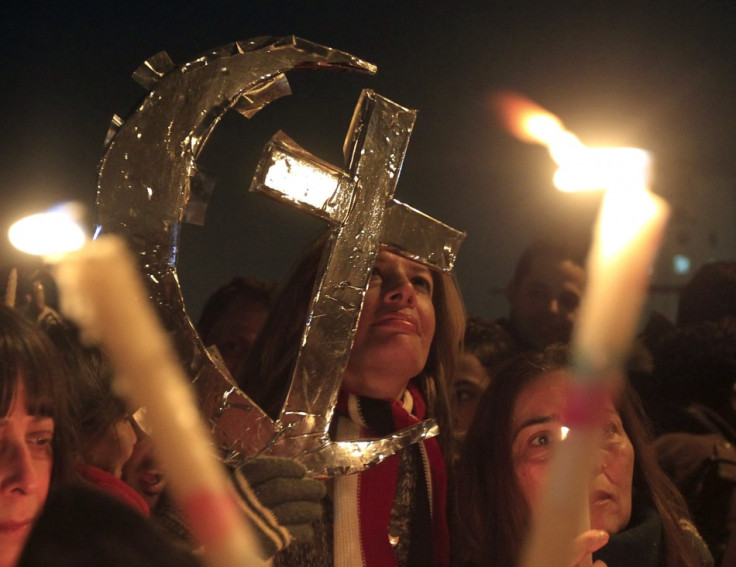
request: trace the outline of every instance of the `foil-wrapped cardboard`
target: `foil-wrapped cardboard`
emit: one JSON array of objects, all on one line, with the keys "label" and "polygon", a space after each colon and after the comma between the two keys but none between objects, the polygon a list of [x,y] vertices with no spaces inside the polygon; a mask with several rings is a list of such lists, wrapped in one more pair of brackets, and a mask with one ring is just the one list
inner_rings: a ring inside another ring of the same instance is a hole
[{"label": "foil-wrapped cardboard", "polygon": [[313,475],[347,474],[362,471],[410,444],[437,434],[437,426],[431,419],[382,439],[332,442],[328,430],[375,258],[381,245],[446,272],[452,268],[463,234],[393,199],[416,114],[371,91],[363,91],[344,143],[345,164],[341,168],[320,160],[279,132],[264,149],[251,188],[329,221],[331,231],[286,402],[279,419],[273,421],[239,389],[215,352],[207,352],[187,314],[176,272],[180,225],[185,219],[202,223],[211,186],[191,183],[198,176],[196,160],[215,126],[227,110],[234,109],[248,118],[275,99],[290,93],[285,73],[296,68],[338,68],[374,74],[374,65],[343,52],[291,36],[277,39],[263,37],[221,46],[177,68],[164,52],[146,61],[133,76],[151,92],[127,120],[115,120],[106,139],[107,149],[99,168],[96,233],[121,233],[137,255],[148,289],[197,391],[201,407],[219,449],[233,462],[263,452],[292,455],[304,462]]}]

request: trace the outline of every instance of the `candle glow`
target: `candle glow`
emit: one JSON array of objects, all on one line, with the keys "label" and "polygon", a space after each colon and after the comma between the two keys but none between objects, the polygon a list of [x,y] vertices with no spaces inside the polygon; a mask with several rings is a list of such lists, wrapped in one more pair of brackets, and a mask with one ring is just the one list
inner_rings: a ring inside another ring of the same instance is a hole
[{"label": "candle glow", "polygon": [[[553,177],[557,189],[568,192],[604,188],[605,194],[593,235],[593,240],[586,267],[587,282],[572,340],[573,351],[572,374],[574,382],[567,408],[571,429],[566,439],[552,459],[545,494],[533,521],[532,529],[522,560],[523,567],[545,564],[552,567],[565,567],[571,563],[574,538],[590,527],[587,488],[594,461],[593,456],[600,441],[595,434],[601,408],[621,379],[622,369],[633,340],[637,323],[646,295],[651,265],[656,254],[668,214],[668,204],[648,190],[650,161],[647,152],[633,148],[591,148],[586,146],[556,117],[524,97],[511,93],[501,93],[494,98],[495,107],[509,130],[523,141],[545,145],[559,168]],[[589,555],[580,565],[590,565],[592,561]]]},{"label": "candle glow", "polygon": [[496,105],[510,132],[523,141],[545,145],[559,168],[554,177],[554,185],[560,190],[566,192],[600,189],[638,193],[646,190],[649,176],[649,157],[647,152],[636,148],[604,147],[591,148],[585,145],[572,133],[568,131],[557,117],[519,95],[511,93],[503,93],[495,97]]},{"label": "candle glow", "polygon": [[576,357],[587,368],[593,367],[598,371],[615,368],[627,354],[644,300],[650,265],[655,255],[667,216],[668,207],[664,201],[649,191],[650,163],[648,152],[635,148],[589,148],[566,128],[560,119],[524,97],[514,93],[504,92],[494,96],[494,104],[502,121],[512,134],[524,141],[540,144],[548,148],[551,157],[559,167],[553,178],[554,185],[561,191],[568,192],[603,189],[605,194],[596,226],[587,268],[588,282],[573,340]]},{"label": "candle glow", "polygon": [[85,232],[74,218],[79,214],[72,205],[60,207],[43,213],[35,214],[21,219],[9,227],[8,237],[12,245],[18,249],[29,254],[53,258],[65,253],[82,248],[87,238]]},{"label": "candle glow", "polygon": [[[135,259],[123,239],[116,235],[108,235],[87,242],[83,230],[63,210],[47,214],[34,215],[16,223],[16,243],[54,260],[55,277],[59,288],[62,313],[79,325],[84,341],[102,346],[115,368],[115,388],[136,408],[144,407],[157,457],[166,469],[170,488],[195,537],[203,547],[203,560],[208,567],[259,566],[264,564],[258,556],[255,535],[237,508],[229,481],[213,449],[209,434],[199,413],[194,395],[171,344],[147,296]],[[61,234],[82,234],[82,240],[73,249]]]}]

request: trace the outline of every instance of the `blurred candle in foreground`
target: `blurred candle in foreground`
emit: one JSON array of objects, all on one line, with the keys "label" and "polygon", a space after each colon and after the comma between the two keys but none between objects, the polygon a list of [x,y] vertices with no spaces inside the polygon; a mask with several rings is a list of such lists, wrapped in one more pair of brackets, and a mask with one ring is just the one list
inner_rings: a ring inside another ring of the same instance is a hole
[{"label": "blurred candle in foreground", "polygon": [[600,380],[603,373],[617,371],[628,354],[647,292],[650,272],[665,226],[669,209],[664,200],[648,190],[650,162],[647,152],[634,148],[591,148],[586,146],[573,134],[567,130],[559,119],[532,102],[515,93],[501,93],[495,99],[500,115],[511,132],[523,140],[544,145],[559,167],[554,176],[555,187],[566,192],[599,189],[606,190],[594,231],[592,245],[587,264],[587,282],[573,336],[574,363],[584,379]]},{"label": "blurred candle in foreground", "polygon": [[[588,486],[596,452],[600,439],[597,432],[600,411],[617,386],[634,338],[637,324],[646,296],[651,268],[666,224],[668,207],[664,200],[649,192],[649,156],[645,151],[633,148],[589,148],[563,126],[559,119],[529,100],[512,93],[502,93],[495,97],[496,108],[509,130],[522,140],[546,146],[559,168],[554,176],[554,186],[563,191],[603,189],[605,193],[594,230],[591,250],[587,262],[587,281],[572,339],[574,385],[570,392],[567,411],[563,418],[570,429],[569,434],[550,464],[547,489],[533,521],[532,533],[521,562],[524,567],[570,567],[575,537],[588,528]],[[592,560],[588,556],[581,565],[590,565]]]},{"label": "blurred candle in foreground", "polygon": [[[157,458],[166,469],[169,485],[196,538],[203,548],[203,558],[207,565],[219,567],[246,567],[264,564],[257,556],[258,548],[254,537],[237,508],[223,467],[213,451],[207,431],[203,424],[190,386],[179,365],[174,351],[149,301],[134,259],[122,238],[110,234],[90,242],[77,238],[80,231],[67,216],[66,223],[55,211],[51,220],[41,215],[34,215],[14,225],[14,244],[22,250],[30,250],[56,262],[55,275],[59,289],[62,312],[79,325],[85,341],[100,345],[112,361],[116,375],[115,387],[135,407],[145,407]],[[17,236],[24,232],[31,236],[31,245]],[[76,235],[76,245],[68,243],[67,234]]]}]

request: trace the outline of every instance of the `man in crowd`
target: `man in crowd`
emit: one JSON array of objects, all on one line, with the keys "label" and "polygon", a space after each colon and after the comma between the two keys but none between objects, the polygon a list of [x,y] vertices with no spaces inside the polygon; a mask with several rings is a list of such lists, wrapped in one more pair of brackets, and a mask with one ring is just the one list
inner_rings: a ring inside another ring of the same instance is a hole
[{"label": "man in crowd", "polygon": [[511,337],[520,350],[533,350],[540,351],[550,344],[569,342],[578,311],[585,283],[585,248],[570,242],[547,238],[535,240],[523,252],[518,262],[512,279],[507,288],[507,295],[510,306],[509,316],[497,321]]}]

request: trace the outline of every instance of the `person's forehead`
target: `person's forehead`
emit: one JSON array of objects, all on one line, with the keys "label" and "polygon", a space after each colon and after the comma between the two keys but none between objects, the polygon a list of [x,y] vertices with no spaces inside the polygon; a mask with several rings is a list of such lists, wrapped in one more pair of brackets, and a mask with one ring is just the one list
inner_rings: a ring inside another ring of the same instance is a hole
[{"label": "person's forehead", "polygon": [[258,334],[262,328],[267,318],[268,314],[264,311],[261,315],[255,316],[253,314],[239,319],[230,317],[216,321],[208,333],[207,338],[207,342],[217,342],[226,340],[234,340],[252,341]]},{"label": "person's forehead", "polygon": [[430,272],[430,268],[426,265],[421,263],[404,257],[399,254],[388,249],[382,248],[379,252],[376,259],[376,265],[382,265],[393,264],[415,271],[425,271]]},{"label": "person's forehead", "polygon": [[480,385],[487,380],[487,372],[476,355],[468,352],[464,352],[459,357],[457,362],[456,369],[453,379],[456,382],[461,379],[465,381],[472,382]]},{"label": "person's forehead", "polygon": [[221,323],[231,324],[243,318],[259,318],[264,315],[268,314],[269,310],[268,306],[259,301],[247,296],[239,296],[232,299],[222,311],[216,319],[214,324]]},{"label": "person's forehead", "polygon": [[524,279],[530,283],[554,285],[573,285],[583,287],[585,276],[585,271],[583,267],[578,265],[572,260],[560,257],[539,256],[533,259],[528,272]]},{"label": "person's forehead", "polygon": [[52,420],[52,418],[42,413],[29,413],[29,405],[28,392],[24,380],[20,379],[17,383],[10,402],[8,409],[5,415],[0,416],[0,422],[5,421],[11,416],[27,416],[31,421]]},{"label": "person's forehead", "polygon": [[561,371],[554,371],[545,373],[526,386],[519,394],[514,405],[513,420],[515,426],[531,418],[557,414],[562,408],[565,402],[566,394],[569,384],[569,378]]},{"label": "person's forehead", "polygon": [[[563,370],[554,370],[546,373],[525,387],[520,393],[515,401],[512,422],[514,429],[518,428],[522,423],[547,417],[553,420],[559,420],[567,402],[568,393],[573,379]],[[612,400],[608,400],[601,411],[601,415],[607,419],[622,419]]]}]

